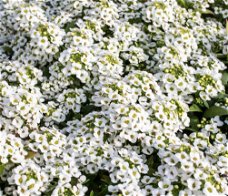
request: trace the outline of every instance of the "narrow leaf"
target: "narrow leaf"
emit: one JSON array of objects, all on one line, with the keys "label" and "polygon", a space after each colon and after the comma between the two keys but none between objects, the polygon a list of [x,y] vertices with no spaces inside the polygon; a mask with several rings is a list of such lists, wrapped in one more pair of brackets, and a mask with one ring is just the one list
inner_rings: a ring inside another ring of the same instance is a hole
[{"label": "narrow leaf", "polygon": [[192,105],[191,105],[189,109],[190,109],[190,112],[202,112],[202,111],[198,105],[194,104]]},{"label": "narrow leaf", "polygon": [[205,111],[204,115],[203,116],[207,118],[211,118],[217,116],[221,116],[228,115],[228,110],[224,108],[217,106],[213,106],[211,107]]},{"label": "narrow leaf", "polygon": [[199,123],[199,118],[196,116],[191,116],[190,119],[190,127],[188,127],[189,131],[190,129],[196,131],[198,130],[197,124],[198,126]]},{"label": "narrow leaf", "polygon": [[217,97],[215,98],[217,99],[221,99],[228,98],[228,94],[223,93],[219,93]]},{"label": "narrow leaf", "polygon": [[184,129],[186,130],[184,131],[190,131],[195,132],[199,130],[197,129],[188,127]]},{"label": "narrow leaf", "polygon": [[90,194],[90,196],[94,196],[94,191],[91,191]]},{"label": "narrow leaf", "polygon": [[206,9],[206,10],[201,12],[202,14],[213,15],[215,14],[210,10]]},{"label": "narrow leaf", "polygon": [[0,175],[3,174],[5,166],[2,164],[0,166]]},{"label": "narrow leaf", "polygon": [[207,101],[203,101],[205,107],[208,108],[209,108],[209,105]]},{"label": "narrow leaf", "polygon": [[186,8],[187,8],[187,4],[186,4],[185,0],[177,0],[178,4],[183,7]]},{"label": "narrow leaf", "polygon": [[222,81],[223,85],[226,85],[228,82],[228,72],[223,72],[222,77]]},{"label": "narrow leaf", "polygon": [[217,58],[222,59],[226,59],[227,57],[227,55],[226,54],[218,53],[216,54]]},{"label": "narrow leaf", "polygon": [[111,183],[110,182],[110,180],[109,176],[103,175],[101,177],[101,181],[107,184]]},{"label": "narrow leaf", "polygon": [[93,105],[84,105],[86,106],[82,106],[81,111],[82,114],[85,115],[93,111],[99,110],[97,109],[99,108]]}]

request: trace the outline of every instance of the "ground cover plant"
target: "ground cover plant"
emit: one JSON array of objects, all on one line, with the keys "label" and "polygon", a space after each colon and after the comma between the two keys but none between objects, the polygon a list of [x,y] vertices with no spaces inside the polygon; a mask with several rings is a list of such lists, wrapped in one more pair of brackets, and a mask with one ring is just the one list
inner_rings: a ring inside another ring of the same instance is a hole
[{"label": "ground cover plant", "polygon": [[227,69],[228,57],[228,27],[226,20],[228,16],[228,0],[222,0],[9,0],[0,0],[0,195],[9,196],[102,196],[106,195],[113,196],[187,196],[196,195],[225,196],[228,192],[228,149],[227,142],[228,120],[228,100],[227,91],[228,73]]}]

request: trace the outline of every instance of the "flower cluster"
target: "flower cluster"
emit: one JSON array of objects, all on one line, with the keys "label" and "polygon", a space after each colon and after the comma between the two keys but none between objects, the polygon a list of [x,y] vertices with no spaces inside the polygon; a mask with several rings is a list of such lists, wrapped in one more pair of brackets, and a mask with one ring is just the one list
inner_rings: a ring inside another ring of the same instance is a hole
[{"label": "flower cluster", "polygon": [[176,196],[192,195],[225,196],[228,192],[227,178],[228,174],[227,128],[228,124],[227,69],[228,38],[225,21],[228,15],[227,0],[47,0],[1,0],[0,5],[0,162],[0,195],[7,196],[82,196],[86,195],[129,196],[171,195]]}]

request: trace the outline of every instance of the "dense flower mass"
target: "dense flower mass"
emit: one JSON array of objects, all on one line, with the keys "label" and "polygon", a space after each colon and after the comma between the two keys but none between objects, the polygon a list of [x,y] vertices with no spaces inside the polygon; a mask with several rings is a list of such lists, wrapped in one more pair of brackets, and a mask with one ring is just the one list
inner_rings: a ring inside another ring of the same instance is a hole
[{"label": "dense flower mass", "polygon": [[228,38],[226,19],[228,15],[228,0],[0,0],[0,196],[105,196],[202,196],[225,196],[228,192],[228,142],[227,138],[228,122],[227,68]]}]

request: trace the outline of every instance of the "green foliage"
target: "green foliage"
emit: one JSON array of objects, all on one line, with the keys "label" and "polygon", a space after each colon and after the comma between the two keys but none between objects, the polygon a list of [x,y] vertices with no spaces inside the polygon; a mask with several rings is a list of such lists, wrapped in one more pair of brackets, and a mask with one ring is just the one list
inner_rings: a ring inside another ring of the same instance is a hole
[{"label": "green foliage", "polygon": [[190,109],[190,112],[202,112],[201,108],[196,104],[192,104],[194,105],[191,105],[189,109]]},{"label": "green foliage", "polygon": [[91,191],[90,194],[90,196],[94,196],[94,191]]},{"label": "green foliage", "polygon": [[89,175],[86,177],[88,177],[86,182],[84,183],[88,188],[88,192],[87,190],[86,196],[102,196],[107,194],[108,192],[108,185],[110,185],[111,181],[111,180],[107,171],[99,171],[99,172],[93,175]]},{"label": "green foliage", "polygon": [[199,117],[195,115],[192,115],[190,118],[190,127],[188,129],[192,131],[198,131],[198,129],[199,129],[197,125],[199,124]]},{"label": "green foliage", "polygon": [[149,167],[149,172],[147,173],[149,176],[153,176],[157,170],[157,168],[160,164],[160,160],[157,154],[157,152],[155,152],[149,156],[147,160],[147,164]]},{"label": "green foliage", "polygon": [[228,81],[228,72],[223,72],[222,79],[222,81],[223,85],[227,85]]},{"label": "green foliage", "polygon": [[203,116],[207,118],[211,118],[217,116],[221,116],[228,115],[228,110],[221,107],[215,106],[213,106],[211,107],[204,112]]},{"label": "green foliage", "polygon": [[0,175],[2,175],[4,171],[5,167],[5,165],[4,164],[0,164]]}]

